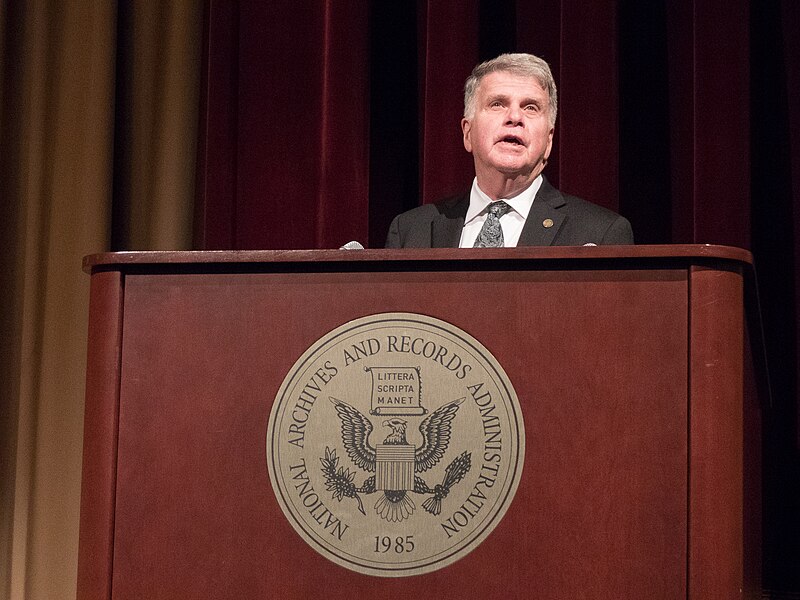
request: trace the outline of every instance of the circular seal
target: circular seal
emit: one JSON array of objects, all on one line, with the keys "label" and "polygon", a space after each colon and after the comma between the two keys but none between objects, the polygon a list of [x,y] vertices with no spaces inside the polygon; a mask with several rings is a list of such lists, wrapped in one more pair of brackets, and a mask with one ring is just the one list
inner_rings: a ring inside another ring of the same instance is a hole
[{"label": "circular seal", "polygon": [[316,551],[341,566],[364,574],[393,577],[422,574],[447,566],[476,548],[500,522],[513,498],[521,476],[524,453],[524,424],[516,393],[501,366],[480,342],[453,325],[427,316],[405,313],[383,313],[354,320],[331,331],[305,352],[288,373],[274,401],[268,425],[266,447],[269,476],[280,507],[296,531]]}]

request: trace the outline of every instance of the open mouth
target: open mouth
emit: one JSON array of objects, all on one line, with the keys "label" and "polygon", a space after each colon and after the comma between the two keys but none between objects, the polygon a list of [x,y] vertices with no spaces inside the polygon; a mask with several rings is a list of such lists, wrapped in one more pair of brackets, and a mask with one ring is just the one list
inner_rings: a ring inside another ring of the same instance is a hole
[{"label": "open mouth", "polygon": [[501,142],[508,143],[521,146],[525,146],[524,145],[523,141],[519,138],[515,136],[511,135],[503,137],[499,141]]}]

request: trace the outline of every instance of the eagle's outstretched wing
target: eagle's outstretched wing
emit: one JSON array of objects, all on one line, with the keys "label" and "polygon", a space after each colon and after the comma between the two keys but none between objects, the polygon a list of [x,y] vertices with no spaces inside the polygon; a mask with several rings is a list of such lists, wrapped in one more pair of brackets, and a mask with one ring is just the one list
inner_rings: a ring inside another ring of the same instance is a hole
[{"label": "eagle's outstretched wing", "polygon": [[342,424],[342,439],[346,452],[355,465],[364,470],[371,472],[375,472],[375,450],[369,445],[368,438],[373,428],[369,419],[356,409],[343,401],[329,397],[336,409]]},{"label": "eagle's outstretched wing", "polygon": [[455,416],[459,406],[465,399],[461,398],[440,407],[425,419],[420,426],[423,442],[421,446],[416,450],[416,464],[415,469],[417,473],[426,471],[436,465],[443,457],[447,449],[450,439],[452,421]]}]

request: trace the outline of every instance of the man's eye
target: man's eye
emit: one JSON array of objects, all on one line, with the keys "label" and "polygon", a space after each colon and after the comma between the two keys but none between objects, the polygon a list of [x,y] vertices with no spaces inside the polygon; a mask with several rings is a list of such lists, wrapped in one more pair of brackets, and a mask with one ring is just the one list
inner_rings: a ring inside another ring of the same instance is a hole
[{"label": "man's eye", "polygon": [[502,103],[499,101],[494,101],[490,103],[490,107],[495,108],[502,107]]},{"label": "man's eye", "polygon": [[532,112],[537,112],[538,110],[538,106],[534,104],[529,104],[524,107],[525,111]]}]

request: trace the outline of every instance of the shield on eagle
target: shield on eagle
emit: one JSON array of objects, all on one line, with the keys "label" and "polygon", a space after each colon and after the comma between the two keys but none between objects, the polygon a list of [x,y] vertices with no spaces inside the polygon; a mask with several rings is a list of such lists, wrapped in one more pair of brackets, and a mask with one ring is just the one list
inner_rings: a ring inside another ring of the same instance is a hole
[{"label": "shield on eagle", "polygon": [[409,444],[377,444],[376,449],[375,490],[409,491],[414,489],[415,458],[415,447]]}]

